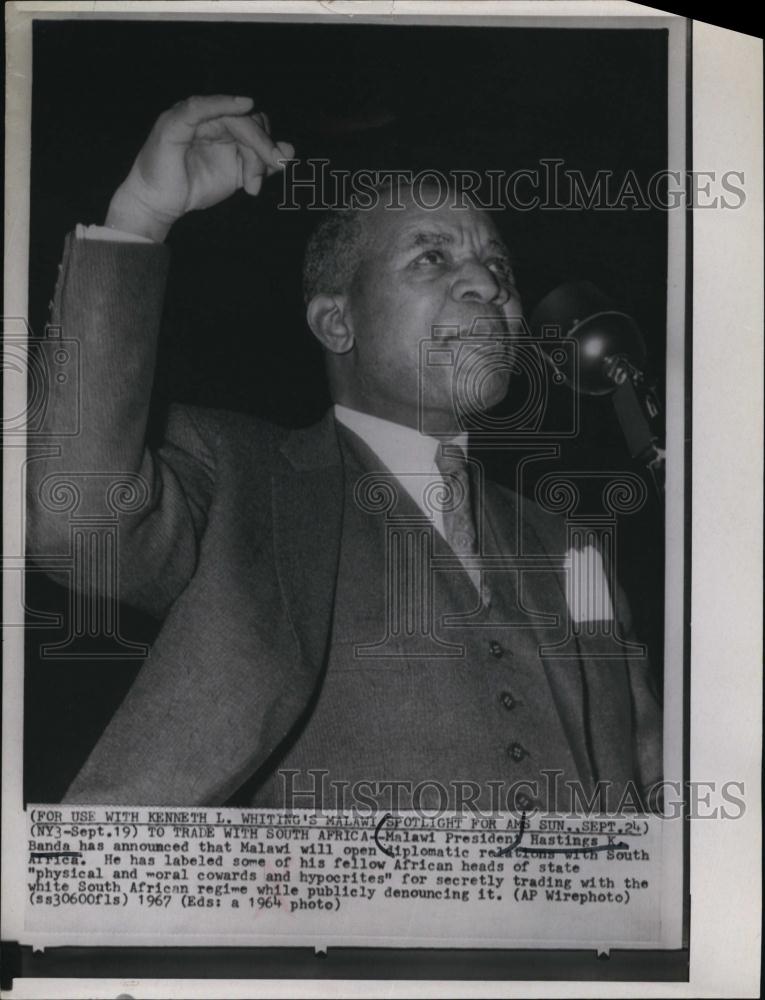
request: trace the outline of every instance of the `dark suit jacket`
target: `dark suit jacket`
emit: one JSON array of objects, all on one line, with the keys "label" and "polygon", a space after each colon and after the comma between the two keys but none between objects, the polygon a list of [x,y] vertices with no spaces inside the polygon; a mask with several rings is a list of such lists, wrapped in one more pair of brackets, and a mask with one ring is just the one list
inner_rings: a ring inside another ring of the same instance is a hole
[{"label": "dark suit jacket", "polygon": [[[36,557],[68,551],[71,513],[51,501],[57,486],[69,482],[76,497],[75,515],[113,510],[119,496],[119,599],[164,619],[163,627],[139,676],[66,797],[67,801],[136,804],[221,804],[273,754],[304,713],[321,678],[329,643],[343,513],[343,465],[332,415],[313,427],[292,433],[243,415],[183,407],[170,408],[162,446],[152,451],[145,444],[154,357],[168,255],[165,247],[83,241],[68,237],[52,317],[80,346],[81,378],[52,386],[45,427],[54,432],[74,406],[80,409],[81,434],[59,438],[60,454],[30,461],[29,550]],[[661,777],[659,716],[644,659],[603,666],[594,657],[590,662],[599,713],[594,736],[618,759],[617,770],[644,785]],[[561,553],[561,524],[525,501],[522,512],[524,543],[533,553]],[[507,511],[517,510],[519,499],[503,490]],[[533,594],[532,605],[544,610],[545,593]],[[125,490],[108,491],[122,480]]]}]

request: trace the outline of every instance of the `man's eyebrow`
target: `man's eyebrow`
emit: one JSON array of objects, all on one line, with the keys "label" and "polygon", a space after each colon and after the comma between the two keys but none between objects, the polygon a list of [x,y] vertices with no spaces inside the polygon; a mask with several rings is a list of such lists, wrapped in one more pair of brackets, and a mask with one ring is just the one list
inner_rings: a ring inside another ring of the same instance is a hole
[{"label": "man's eyebrow", "polygon": [[402,235],[399,243],[402,247],[407,249],[422,246],[427,246],[451,244],[455,242],[453,235],[441,231],[416,229],[405,231]]}]

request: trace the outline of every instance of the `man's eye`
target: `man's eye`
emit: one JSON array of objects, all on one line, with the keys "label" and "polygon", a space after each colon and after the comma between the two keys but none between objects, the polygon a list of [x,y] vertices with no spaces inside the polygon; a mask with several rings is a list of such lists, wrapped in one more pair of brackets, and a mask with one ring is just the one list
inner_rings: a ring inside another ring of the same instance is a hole
[{"label": "man's eye", "polygon": [[418,256],[413,263],[417,264],[434,265],[444,263],[446,259],[444,254],[442,251],[433,249],[426,251]]}]

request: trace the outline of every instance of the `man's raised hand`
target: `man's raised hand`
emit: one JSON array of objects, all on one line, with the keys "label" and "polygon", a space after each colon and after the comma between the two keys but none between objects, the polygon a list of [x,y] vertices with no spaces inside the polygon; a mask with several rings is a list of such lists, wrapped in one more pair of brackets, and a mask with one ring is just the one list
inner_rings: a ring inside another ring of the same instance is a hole
[{"label": "man's raised hand", "polygon": [[295,149],[288,143],[271,141],[269,121],[264,113],[253,114],[251,98],[218,95],[189,98],[160,115],[126,179],[113,196],[105,225],[162,241],[175,221],[188,211],[209,207],[223,200],[240,188],[253,195],[259,192],[264,179],[282,168],[280,161],[293,158]]}]

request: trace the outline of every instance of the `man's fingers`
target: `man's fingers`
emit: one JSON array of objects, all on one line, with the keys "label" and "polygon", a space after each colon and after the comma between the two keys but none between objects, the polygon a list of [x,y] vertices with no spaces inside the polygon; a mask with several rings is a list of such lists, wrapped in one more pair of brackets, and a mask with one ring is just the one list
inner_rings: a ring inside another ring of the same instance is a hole
[{"label": "man's fingers", "polygon": [[275,161],[276,165],[268,164],[266,174],[269,178],[284,169],[284,160],[290,160],[294,158],[294,147],[288,143],[280,141],[275,144],[277,152],[277,156]]},{"label": "man's fingers", "polygon": [[275,144],[263,127],[254,121],[252,117],[228,117],[224,120],[226,127],[239,144],[248,147],[261,158],[264,164],[268,166],[279,167],[279,161],[281,155]]},{"label": "man's fingers", "polygon": [[253,120],[264,129],[264,130],[270,137],[271,133],[270,119],[265,112],[261,111],[250,115]]},{"label": "man's fingers", "polygon": [[236,97],[225,95],[191,97],[175,105],[161,115],[158,121],[166,137],[176,141],[183,141],[191,138],[197,126],[207,121],[229,115],[244,115],[252,108],[253,102],[250,97]]},{"label": "man's fingers", "polygon": [[[237,152],[241,173],[239,184],[249,195],[257,195],[260,191],[265,177],[269,177],[279,172],[281,168],[264,163],[263,159],[248,146],[237,142]],[[276,144],[280,156],[284,159],[291,159],[294,155],[294,149],[290,144],[281,142]]]},{"label": "man's fingers", "polygon": [[261,158],[248,146],[238,143],[237,152],[241,168],[241,185],[247,194],[257,195],[261,189],[266,168]]},{"label": "man's fingers", "polygon": [[276,143],[276,145],[279,151],[281,159],[290,160],[294,158],[295,154],[295,150],[293,145],[287,142],[280,141]]}]

